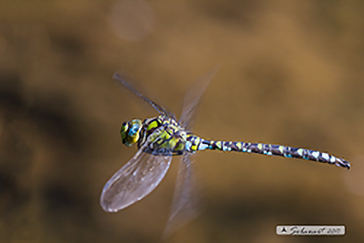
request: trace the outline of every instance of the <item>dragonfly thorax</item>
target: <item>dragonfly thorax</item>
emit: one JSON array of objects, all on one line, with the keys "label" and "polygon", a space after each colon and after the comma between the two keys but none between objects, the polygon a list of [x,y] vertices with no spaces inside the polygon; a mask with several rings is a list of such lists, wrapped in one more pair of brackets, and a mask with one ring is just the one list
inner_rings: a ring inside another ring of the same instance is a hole
[{"label": "dragonfly thorax", "polygon": [[187,138],[187,133],[184,128],[179,125],[179,123],[172,118],[162,115],[153,118],[145,119],[143,122],[143,127],[140,132],[138,144],[138,148],[144,147],[144,152],[163,155],[182,155],[185,151],[185,146]]},{"label": "dragonfly thorax", "polygon": [[121,126],[121,128],[120,132],[123,144],[127,145],[125,146],[130,146],[138,142],[140,136],[140,131],[142,128],[142,121],[139,119],[134,119],[131,121],[124,122]]}]

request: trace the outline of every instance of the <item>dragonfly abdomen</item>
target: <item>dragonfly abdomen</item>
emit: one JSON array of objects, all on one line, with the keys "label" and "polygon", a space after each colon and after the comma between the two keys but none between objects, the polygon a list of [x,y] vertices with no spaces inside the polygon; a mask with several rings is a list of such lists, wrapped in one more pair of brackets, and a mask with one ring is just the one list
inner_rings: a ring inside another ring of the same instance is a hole
[{"label": "dragonfly abdomen", "polygon": [[197,137],[191,140],[195,146],[191,146],[191,149],[195,148],[194,151],[201,150],[217,150],[227,152],[234,151],[238,152],[255,153],[259,154],[268,155],[280,156],[288,158],[297,158],[319,162],[333,164],[340,167],[350,168],[350,163],[342,158],[338,158],[330,154],[323,152],[301,148],[296,148],[287,146],[279,145],[268,144],[258,143],[240,142],[226,141],[219,141],[207,140],[200,138]]}]

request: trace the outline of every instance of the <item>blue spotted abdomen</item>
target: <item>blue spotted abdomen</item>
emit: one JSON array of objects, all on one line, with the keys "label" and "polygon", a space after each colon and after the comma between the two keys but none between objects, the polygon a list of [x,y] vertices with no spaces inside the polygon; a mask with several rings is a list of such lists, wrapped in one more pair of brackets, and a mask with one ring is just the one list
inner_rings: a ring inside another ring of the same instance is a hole
[{"label": "blue spotted abdomen", "polygon": [[287,146],[270,144],[242,142],[222,141],[205,140],[196,136],[189,138],[192,146],[186,146],[186,148],[190,148],[190,152],[194,152],[200,150],[218,150],[228,152],[232,151],[241,152],[254,153],[266,155],[272,155],[285,157],[290,158],[297,158],[314,161],[326,163],[333,164],[340,167],[350,168],[350,163],[342,158],[338,158],[330,154],[323,152],[317,151],[301,148],[296,148]]}]

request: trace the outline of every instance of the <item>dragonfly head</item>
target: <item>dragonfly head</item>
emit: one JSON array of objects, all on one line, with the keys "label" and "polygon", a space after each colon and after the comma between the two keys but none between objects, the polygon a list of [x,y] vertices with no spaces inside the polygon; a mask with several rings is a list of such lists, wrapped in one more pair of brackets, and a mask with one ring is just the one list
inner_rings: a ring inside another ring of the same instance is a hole
[{"label": "dragonfly head", "polygon": [[142,121],[138,119],[133,119],[135,120],[125,122],[121,125],[121,129],[120,132],[123,144],[124,144],[127,146],[131,146],[131,145],[136,143],[139,139],[140,129],[141,131],[142,125]]}]

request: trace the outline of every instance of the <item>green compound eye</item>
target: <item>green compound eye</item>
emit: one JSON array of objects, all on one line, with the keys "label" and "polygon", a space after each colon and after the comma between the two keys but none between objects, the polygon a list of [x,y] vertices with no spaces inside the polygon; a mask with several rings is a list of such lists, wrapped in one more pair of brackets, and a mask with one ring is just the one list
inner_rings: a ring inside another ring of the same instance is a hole
[{"label": "green compound eye", "polygon": [[124,122],[121,126],[120,134],[121,134],[122,141],[125,145],[126,140],[125,142],[127,135],[127,133],[129,125],[127,122]]},{"label": "green compound eye", "polygon": [[122,140],[123,144],[127,145],[125,146],[130,146],[138,141],[139,137],[139,134],[142,127],[142,121],[138,119],[134,119],[134,120],[126,122],[124,122],[121,126],[120,133]]}]

